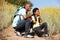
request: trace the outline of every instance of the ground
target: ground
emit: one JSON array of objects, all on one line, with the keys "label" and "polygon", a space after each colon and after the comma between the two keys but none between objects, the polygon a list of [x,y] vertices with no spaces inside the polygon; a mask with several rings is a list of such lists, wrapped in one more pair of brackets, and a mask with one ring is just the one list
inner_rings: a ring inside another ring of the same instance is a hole
[{"label": "ground", "polygon": [[[24,38],[24,36],[20,37],[15,35],[17,34],[14,33],[14,28],[13,30],[12,26],[10,26],[4,30],[2,30],[2,34],[0,34],[0,35],[4,35],[0,38],[2,38],[2,40],[48,40],[48,36],[47,38],[45,37],[40,37],[36,36],[33,38]],[[54,37],[52,37],[53,39],[49,38],[49,40],[51,39],[52,40],[54,39]],[[59,33],[58,35],[60,35]],[[59,38],[58,40],[60,40]]]}]

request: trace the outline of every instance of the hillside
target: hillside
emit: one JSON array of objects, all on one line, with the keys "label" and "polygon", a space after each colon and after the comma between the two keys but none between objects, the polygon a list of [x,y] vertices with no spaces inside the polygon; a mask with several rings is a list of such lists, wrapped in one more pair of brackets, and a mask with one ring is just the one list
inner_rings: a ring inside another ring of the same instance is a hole
[{"label": "hillside", "polygon": [[9,3],[4,1],[5,0],[0,0],[0,29],[2,29],[12,24],[11,23],[13,17],[13,13],[15,13],[15,12],[17,8],[17,7]]}]

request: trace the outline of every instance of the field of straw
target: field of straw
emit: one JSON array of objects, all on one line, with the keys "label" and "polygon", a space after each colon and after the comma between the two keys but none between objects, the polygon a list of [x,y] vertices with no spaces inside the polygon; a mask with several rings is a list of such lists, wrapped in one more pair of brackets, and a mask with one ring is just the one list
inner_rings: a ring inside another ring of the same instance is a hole
[{"label": "field of straw", "polygon": [[49,34],[55,34],[60,32],[60,8],[45,8],[40,10],[41,13],[40,14],[43,21],[43,22],[47,22],[48,26]]}]

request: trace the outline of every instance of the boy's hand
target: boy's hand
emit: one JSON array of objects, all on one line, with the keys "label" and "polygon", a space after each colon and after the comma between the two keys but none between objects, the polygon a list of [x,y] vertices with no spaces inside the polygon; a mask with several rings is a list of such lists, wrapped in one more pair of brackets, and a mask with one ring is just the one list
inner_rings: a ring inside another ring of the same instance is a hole
[{"label": "boy's hand", "polygon": [[42,25],[42,23],[39,24]]},{"label": "boy's hand", "polygon": [[36,24],[36,21],[33,21],[34,24]]},{"label": "boy's hand", "polygon": [[31,22],[34,20],[30,19],[30,23]]}]

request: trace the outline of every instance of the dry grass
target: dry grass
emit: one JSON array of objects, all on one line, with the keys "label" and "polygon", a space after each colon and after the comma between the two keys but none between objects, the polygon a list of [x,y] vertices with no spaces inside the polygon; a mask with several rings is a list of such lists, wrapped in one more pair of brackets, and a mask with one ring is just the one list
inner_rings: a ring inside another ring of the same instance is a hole
[{"label": "dry grass", "polygon": [[47,8],[40,10],[41,13],[41,17],[44,22],[47,22],[48,26],[49,34],[53,34],[58,33],[60,32],[60,8]]},{"label": "dry grass", "polygon": [[9,25],[11,25],[12,17],[13,19],[13,14],[16,10],[17,9],[16,6],[13,5],[8,3],[3,0],[1,0],[0,3],[1,3],[0,8],[0,29],[1,29],[8,26]]}]

